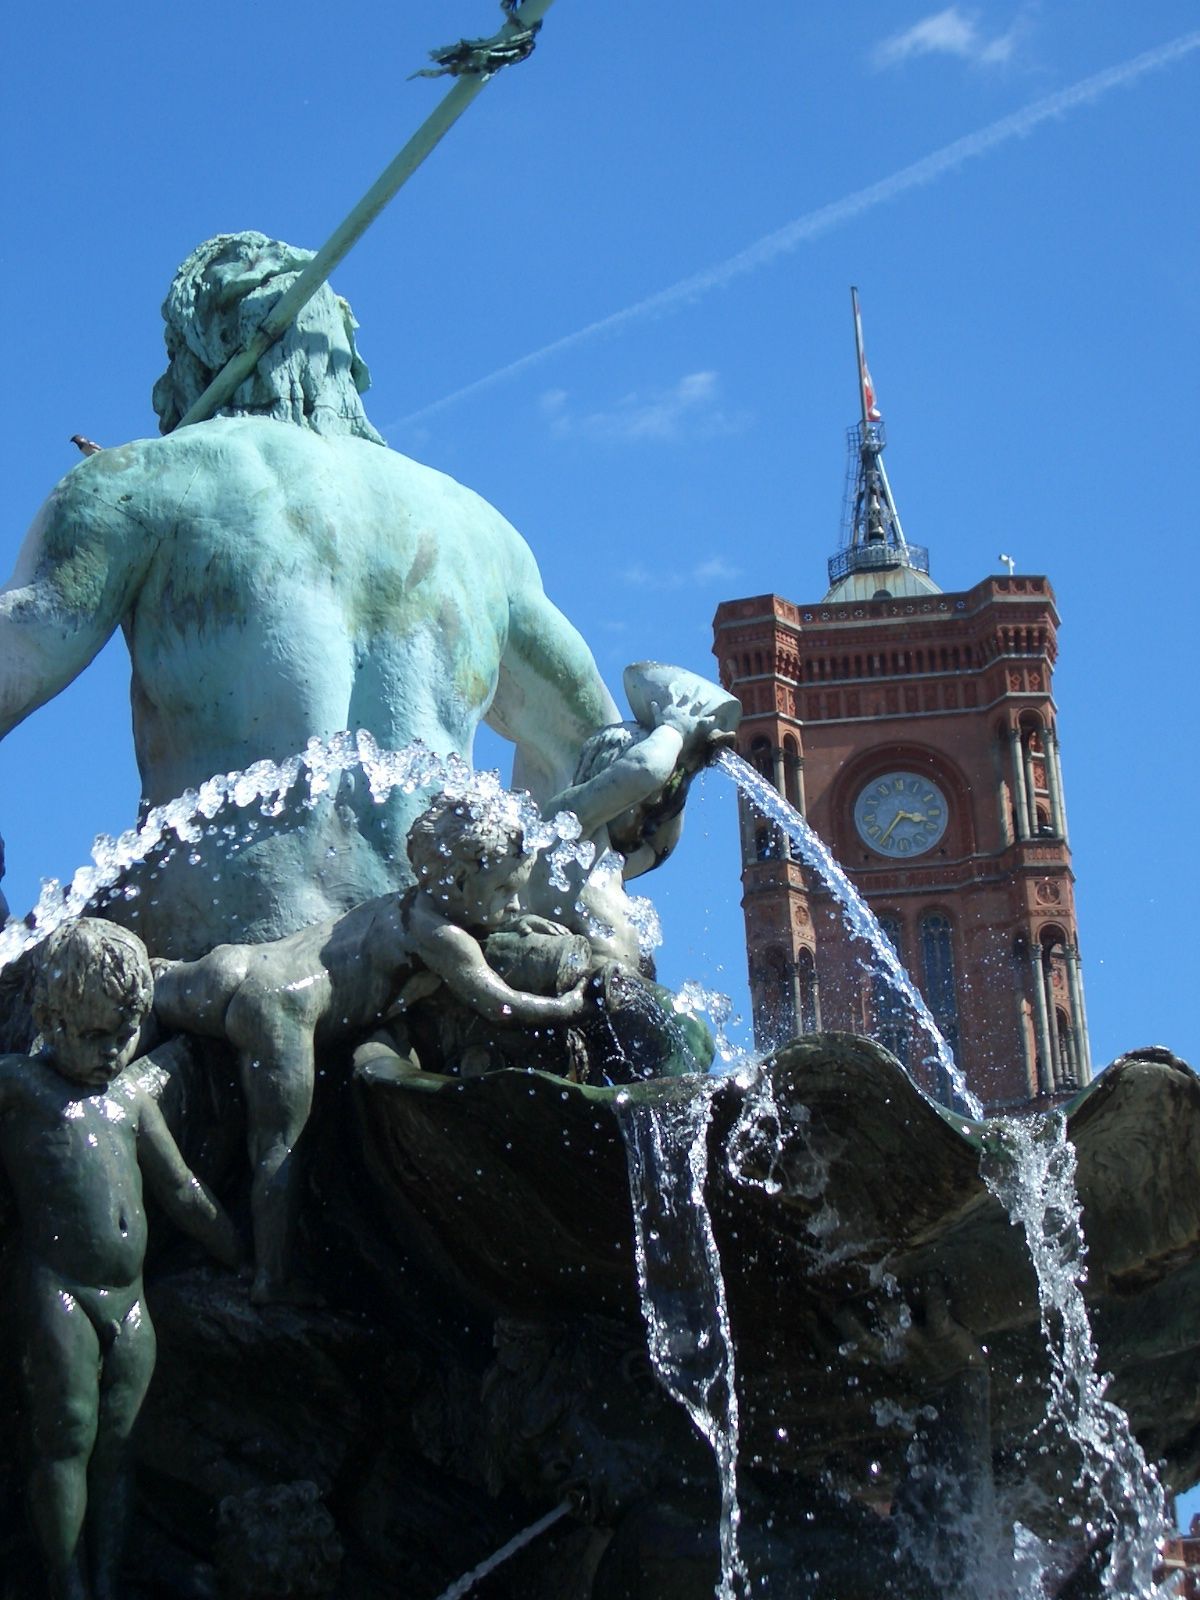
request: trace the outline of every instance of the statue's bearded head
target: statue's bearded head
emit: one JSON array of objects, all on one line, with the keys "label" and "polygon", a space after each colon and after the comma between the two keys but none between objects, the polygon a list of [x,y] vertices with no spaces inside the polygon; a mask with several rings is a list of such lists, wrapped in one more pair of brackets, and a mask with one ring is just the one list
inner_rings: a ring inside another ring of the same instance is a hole
[{"label": "statue's bearded head", "polygon": [[[314,253],[250,231],[211,238],[192,252],[176,273],[163,308],[169,367],[154,386],[153,401],[163,434],[171,431],[228,360],[249,342],[279,297],[289,288]],[[382,444],[383,440],[367,419],[359,396],[369,387],[369,372],[355,349],[354,332],[357,325],[347,303],[323,284],[218,415],[259,415],[300,424],[324,435],[351,434]]]}]

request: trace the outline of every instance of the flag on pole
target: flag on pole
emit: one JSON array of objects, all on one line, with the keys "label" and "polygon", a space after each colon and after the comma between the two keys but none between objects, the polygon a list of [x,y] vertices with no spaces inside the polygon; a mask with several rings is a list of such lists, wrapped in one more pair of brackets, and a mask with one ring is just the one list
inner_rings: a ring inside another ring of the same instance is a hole
[{"label": "flag on pole", "polygon": [[862,361],[861,372],[861,378],[867,419],[872,422],[882,420],[882,415],[876,403],[875,393],[872,380],[864,356]]},{"label": "flag on pole", "polygon": [[863,416],[866,422],[877,422],[883,419],[877,404],[873,382],[867,365],[862,334],[861,318],[856,287],[851,290],[855,329],[856,344],[860,371],[860,380]]}]

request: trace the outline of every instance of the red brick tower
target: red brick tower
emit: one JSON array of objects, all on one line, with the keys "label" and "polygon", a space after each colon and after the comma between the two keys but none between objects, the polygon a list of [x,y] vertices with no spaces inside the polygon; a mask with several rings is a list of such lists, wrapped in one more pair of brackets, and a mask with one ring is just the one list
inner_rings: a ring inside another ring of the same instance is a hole
[{"label": "red brick tower", "polygon": [[[856,463],[842,549],[829,562],[830,587],[822,600],[804,606],[772,595],[722,602],[713,624],[721,681],[744,705],[738,751],[788,798],[831,849],[890,935],[979,1098],[995,1110],[1062,1095],[1091,1078],[1055,706],[1050,688],[1059,619],[1046,577],[1009,574],[985,579],[966,592],[944,594],[928,575],[928,552],[905,541],[881,457],[885,440],[862,350],[855,299],[863,421],[850,435]],[[876,1036],[944,1098],[947,1089],[924,1063],[929,1048],[886,983],[862,968],[865,946],[847,940],[837,908],[819,881],[795,861],[776,831],[743,803],[741,817],[745,922],[756,1040],[761,1047],[816,1026]]]}]

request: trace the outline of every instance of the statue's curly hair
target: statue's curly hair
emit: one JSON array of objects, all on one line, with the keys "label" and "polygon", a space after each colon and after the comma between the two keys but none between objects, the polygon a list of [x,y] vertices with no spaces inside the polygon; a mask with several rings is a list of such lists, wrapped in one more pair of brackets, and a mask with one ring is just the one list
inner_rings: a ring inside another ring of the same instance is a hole
[{"label": "statue's curly hair", "polygon": [[33,1015],[40,1028],[47,1017],[69,1010],[87,994],[100,993],[122,1008],[144,1017],[152,1005],[154,983],[145,945],[135,934],[116,924],[97,918],[77,918],[54,930],[37,950],[31,997]]},{"label": "statue's curly hair", "polygon": [[[250,341],[278,299],[294,282],[314,254],[250,230],[211,238],[195,249],[178,269],[162,308],[169,365],[154,387],[153,400],[163,434],[170,432],[229,359]],[[348,304],[326,284],[319,289],[218,414],[266,416],[303,425],[323,435],[351,434],[383,445],[383,439],[366,418],[360,397],[370,385],[369,371],[358,354],[354,341],[355,320]]]},{"label": "statue's curly hair", "polygon": [[407,853],[419,885],[428,887],[450,880],[463,865],[479,866],[508,854],[522,854],[525,850],[525,831],[514,805],[501,803],[501,796],[482,803],[443,794],[413,821],[407,840]]}]

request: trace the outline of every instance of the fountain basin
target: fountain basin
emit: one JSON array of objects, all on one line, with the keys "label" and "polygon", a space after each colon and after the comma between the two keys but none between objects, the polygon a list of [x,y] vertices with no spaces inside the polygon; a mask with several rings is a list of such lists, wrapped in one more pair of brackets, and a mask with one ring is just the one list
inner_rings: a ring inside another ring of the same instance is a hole
[{"label": "fountain basin", "polygon": [[[996,1483],[1022,1485],[1023,1520],[1043,1535],[1062,1536],[1075,1504],[1058,1477],[1071,1449],[1039,1435],[1049,1378],[1035,1279],[1024,1237],[980,1176],[980,1161],[998,1131],[933,1106],[882,1047],[850,1036],[815,1035],[794,1042],[772,1057],[761,1080],[663,1080],[612,1090],[576,1086],[545,1074],[505,1070],[469,1083],[428,1074],[360,1073],[357,1089],[368,1167],[390,1223],[481,1309],[506,1317],[637,1316],[638,1299],[626,1158],[617,1115],[618,1095],[664,1104],[711,1091],[707,1197],[720,1250],[737,1354],[744,1461],[825,1481],[876,1504],[891,1500],[931,1410],[947,1416],[982,1384]],[[1200,1467],[1200,1080],[1166,1051],[1124,1056],[1066,1107],[1089,1253],[1085,1291],[1111,1399],[1126,1409],[1150,1460],[1163,1460],[1167,1482],[1191,1483]],[[681,1293],[690,1263],[680,1260]]]}]

